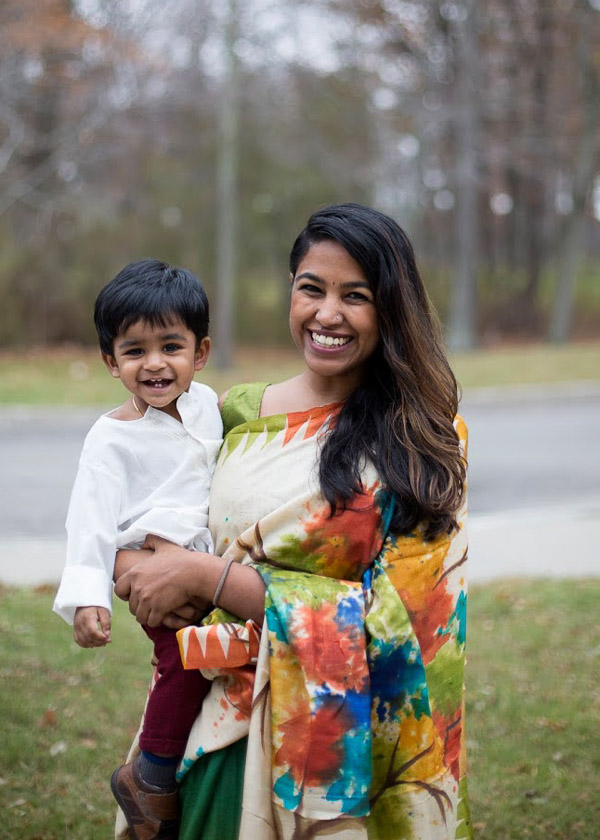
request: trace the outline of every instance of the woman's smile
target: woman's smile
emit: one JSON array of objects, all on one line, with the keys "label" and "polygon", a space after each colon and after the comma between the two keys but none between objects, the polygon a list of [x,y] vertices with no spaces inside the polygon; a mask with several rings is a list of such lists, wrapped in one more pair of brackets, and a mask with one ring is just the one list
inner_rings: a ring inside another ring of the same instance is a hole
[{"label": "woman's smile", "polygon": [[320,349],[333,350],[342,348],[352,341],[352,336],[344,335],[339,335],[335,333],[328,333],[321,331],[309,330],[311,341]]}]

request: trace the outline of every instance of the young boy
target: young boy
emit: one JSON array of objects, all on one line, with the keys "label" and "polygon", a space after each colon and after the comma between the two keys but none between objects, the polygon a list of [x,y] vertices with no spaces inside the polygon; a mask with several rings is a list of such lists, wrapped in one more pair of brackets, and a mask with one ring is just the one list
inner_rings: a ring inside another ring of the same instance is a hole
[{"label": "young boy", "polygon": [[[96,302],[94,316],[103,361],[113,377],[119,378],[131,396],[123,405],[98,419],[86,437],[72,494],[67,519],[67,560],[53,609],[74,627],[75,641],[83,647],[98,647],[110,643],[113,571],[117,549],[140,547],[148,534],[158,535],[188,548],[210,553],[214,547],[207,527],[209,488],[223,434],[216,393],[206,386],[193,382],[194,373],[204,367],[210,350],[208,301],[200,281],[191,273],[152,259],[129,264],[101,291]],[[141,753],[135,761],[116,770],[111,781],[113,792],[124,812],[134,838],[142,825],[150,832],[138,836],[176,837],[178,802],[174,776],[191,727],[208,688],[200,672],[182,669],[175,632],[165,627],[143,628],[154,643],[158,678],[148,700],[139,742]]]}]

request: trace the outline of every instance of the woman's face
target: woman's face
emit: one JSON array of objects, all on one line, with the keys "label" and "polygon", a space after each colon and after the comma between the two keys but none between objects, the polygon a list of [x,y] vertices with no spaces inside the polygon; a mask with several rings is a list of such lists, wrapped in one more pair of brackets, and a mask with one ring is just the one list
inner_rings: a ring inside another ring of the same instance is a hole
[{"label": "woman's face", "polygon": [[380,335],[374,296],[363,270],[340,244],[331,240],[325,240],[312,245],[300,263],[292,282],[291,302],[289,319],[292,338],[312,372],[323,377],[352,377],[358,383],[362,378],[367,362],[377,347]]}]

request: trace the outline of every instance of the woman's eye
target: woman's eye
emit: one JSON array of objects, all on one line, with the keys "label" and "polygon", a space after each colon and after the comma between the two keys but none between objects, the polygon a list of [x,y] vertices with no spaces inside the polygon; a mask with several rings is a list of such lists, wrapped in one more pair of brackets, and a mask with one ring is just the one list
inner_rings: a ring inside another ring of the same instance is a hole
[{"label": "woman's eye", "polygon": [[365,301],[370,302],[370,298],[367,295],[360,292],[350,292],[347,297],[351,300],[361,302]]},{"label": "woman's eye", "polygon": [[313,294],[320,294],[322,291],[320,287],[310,283],[304,283],[299,286],[299,290]]}]

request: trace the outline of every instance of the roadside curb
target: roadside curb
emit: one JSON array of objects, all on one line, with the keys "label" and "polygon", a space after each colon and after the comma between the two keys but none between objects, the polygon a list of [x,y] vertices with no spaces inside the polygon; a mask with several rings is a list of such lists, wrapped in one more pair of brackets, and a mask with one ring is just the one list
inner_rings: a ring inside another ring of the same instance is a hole
[{"label": "roadside curb", "polygon": [[576,399],[581,398],[592,398],[600,396],[600,380],[574,380],[554,383],[539,383],[493,386],[489,386],[463,390],[463,401],[472,404],[482,404],[498,402],[521,401],[533,401],[549,399],[564,398]]},{"label": "roadside curb", "polygon": [[[600,543],[600,498],[581,501],[568,508],[556,505],[543,508],[522,509],[470,516],[469,525],[469,582],[480,583],[503,578],[526,577],[582,578],[600,576],[600,558],[597,547]],[[18,586],[56,585],[62,572],[67,544],[63,538],[35,539],[25,537],[0,539],[0,584]]]}]

